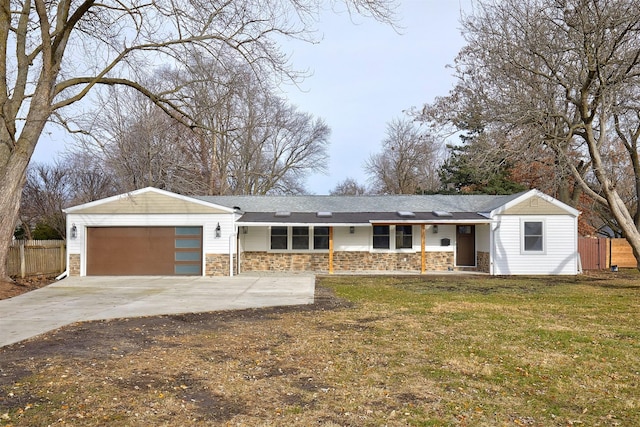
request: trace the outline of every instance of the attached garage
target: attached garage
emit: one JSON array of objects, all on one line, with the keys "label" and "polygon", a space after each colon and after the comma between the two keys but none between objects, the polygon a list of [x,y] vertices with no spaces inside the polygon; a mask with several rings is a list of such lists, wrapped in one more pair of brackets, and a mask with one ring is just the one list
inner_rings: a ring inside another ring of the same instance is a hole
[{"label": "attached garage", "polygon": [[202,275],[202,227],[87,227],[87,275],[91,276],[98,275]]},{"label": "attached garage", "polygon": [[230,254],[235,253],[235,221],[240,216],[236,209],[153,188],[147,188],[72,207],[64,210],[67,215],[68,233],[67,244],[69,275],[90,276],[129,276],[148,275],[159,276],[178,275],[201,276],[222,276],[230,274],[231,260]]}]

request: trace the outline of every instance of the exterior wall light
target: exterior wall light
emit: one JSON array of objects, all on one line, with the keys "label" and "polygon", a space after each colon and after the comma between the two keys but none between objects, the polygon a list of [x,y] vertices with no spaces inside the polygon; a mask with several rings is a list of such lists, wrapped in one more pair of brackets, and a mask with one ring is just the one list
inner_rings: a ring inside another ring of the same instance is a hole
[{"label": "exterior wall light", "polygon": [[437,225],[433,225],[432,230],[433,228],[433,233],[436,234],[438,233],[438,225],[436,224]]},{"label": "exterior wall light", "polygon": [[215,238],[220,238],[221,236],[221,228],[220,223],[218,223],[215,229]]},{"label": "exterior wall light", "polygon": [[70,230],[70,238],[72,239],[76,239],[77,237],[77,228],[74,222]]}]

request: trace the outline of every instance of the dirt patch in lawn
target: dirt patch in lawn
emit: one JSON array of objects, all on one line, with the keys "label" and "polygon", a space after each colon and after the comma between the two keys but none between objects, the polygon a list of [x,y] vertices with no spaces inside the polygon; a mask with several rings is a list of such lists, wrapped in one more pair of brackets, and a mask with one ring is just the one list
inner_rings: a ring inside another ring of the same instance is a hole
[{"label": "dirt patch in lawn", "polygon": [[[336,297],[332,291],[326,288],[316,288],[315,304],[204,313],[196,313],[85,322],[79,322],[19,343],[0,348],[0,358],[4,363],[0,367],[0,387],[15,382],[20,382],[22,378],[36,372],[44,366],[48,357],[97,359],[110,358],[115,354],[119,357],[160,345],[164,348],[181,345],[179,339],[183,336],[191,336],[206,332],[211,333],[221,330],[231,323],[245,323],[249,328],[254,322],[276,318],[288,313],[297,313],[332,310],[349,307],[352,303]],[[211,357],[225,359],[219,354],[213,354]],[[2,400],[0,396],[0,411],[2,408]]]},{"label": "dirt patch in lawn", "polygon": [[335,296],[329,288],[316,287],[315,304],[295,306],[134,318],[76,323],[22,342],[0,348],[0,426],[43,425],[71,424],[76,426],[91,425],[196,425],[225,423],[236,417],[255,411],[256,390],[249,390],[249,395],[232,388],[245,383],[262,384],[273,381],[287,383],[288,390],[277,397],[281,404],[297,408],[311,404],[308,396],[326,387],[291,361],[281,360],[271,351],[280,346],[288,347],[297,337],[276,324],[290,317],[297,336],[303,326],[303,319],[318,314],[341,311],[352,306],[350,302]]},{"label": "dirt patch in lawn", "polygon": [[55,281],[55,276],[45,276],[38,276],[23,278],[12,278],[14,282],[7,282],[0,279],[0,300],[11,298],[19,295],[28,292],[47,286]]}]

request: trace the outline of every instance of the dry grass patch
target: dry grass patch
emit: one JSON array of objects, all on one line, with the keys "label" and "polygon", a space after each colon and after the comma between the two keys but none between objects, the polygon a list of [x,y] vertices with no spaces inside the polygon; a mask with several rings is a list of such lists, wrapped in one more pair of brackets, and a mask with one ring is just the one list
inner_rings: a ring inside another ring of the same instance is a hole
[{"label": "dry grass patch", "polygon": [[598,277],[560,278],[422,277],[331,277],[318,279],[318,304],[313,306],[136,319],[78,324],[27,342],[0,350],[0,424],[18,426],[49,425],[99,426],[195,425],[270,426],[440,426],[457,425],[490,426],[640,425],[640,282],[635,272]]}]

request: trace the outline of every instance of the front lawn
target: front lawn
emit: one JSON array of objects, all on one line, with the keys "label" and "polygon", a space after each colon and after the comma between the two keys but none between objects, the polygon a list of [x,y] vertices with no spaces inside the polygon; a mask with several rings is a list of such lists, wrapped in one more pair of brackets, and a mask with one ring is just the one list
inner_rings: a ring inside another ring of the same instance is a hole
[{"label": "front lawn", "polygon": [[480,276],[319,277],[317,306],[288,308],[84,323],[0,350],[0,425],[145,426],[149,425],[334,426],[495,426],[640,425],[640,276],[635,270],[578,277],[499,278]]}]

